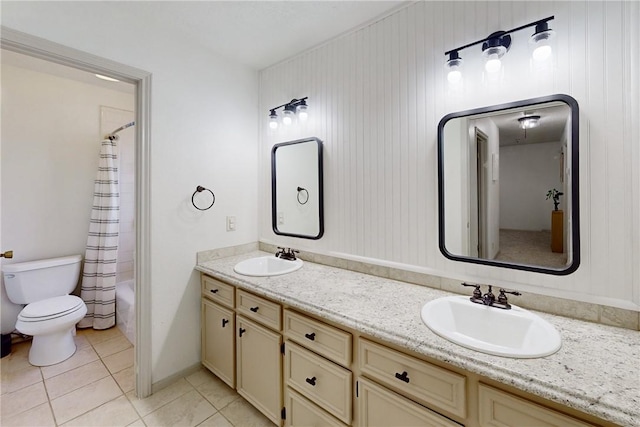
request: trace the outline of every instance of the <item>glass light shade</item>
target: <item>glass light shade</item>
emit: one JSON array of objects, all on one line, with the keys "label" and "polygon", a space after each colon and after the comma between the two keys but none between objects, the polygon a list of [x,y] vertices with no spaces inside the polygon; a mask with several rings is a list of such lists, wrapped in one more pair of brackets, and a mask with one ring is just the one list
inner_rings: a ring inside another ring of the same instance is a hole
[{"label": "glass light shade", "polygon": [[285,109],[283,113],[282,123],[287,126],[291,125],[293,121],[293,117],[294,115],[293,111],[286,109]]},{"label": "glass light shade", "polygon": [[306,104],[302,104],[297,107],[297,111],[298,117],[300,121],[306,121],[308,118],[308,107]]},{"label": "glass light shade", "polygon": [[462,63],[463,63],[461,59],[457,58],[458,59],[449,59],[446,63],[444,68],[448,71],[447,75],[447,79],[451,84],[455,84],[459,83],[462,79]]},{"label": "glass light shade", "polygon": [[500,46],[488,47],[483,51],[483,55],[486,61],[485,64],[485,70],[489,73],[496,73],[500,71],[502,65],[501,60],[502,57],[507,51],[506,47],[499,45]]},{"label": "glass light shade", "polygon": [[535,61],[539,62],[543,62],[547,60],[551,57],[553,49],[552,50],[551,40],[555,37],[555,32],[552,30],[547,30],[545,31],[537,32],[531,36],[530,41],[533,48],[532,57]]},{"label": "glass light shade", "polygon": [[269,117],[270,117],[269,126],[272,129],[277,129],[278,125],[277,115],[275,112],[275,110],[271,110]]},{"label": "glass light shade", "polygon": [[523,129],[531,129],[537,127],[539,123],[540,116],[528,116],[517,119],[520,123],[520,127]]}]

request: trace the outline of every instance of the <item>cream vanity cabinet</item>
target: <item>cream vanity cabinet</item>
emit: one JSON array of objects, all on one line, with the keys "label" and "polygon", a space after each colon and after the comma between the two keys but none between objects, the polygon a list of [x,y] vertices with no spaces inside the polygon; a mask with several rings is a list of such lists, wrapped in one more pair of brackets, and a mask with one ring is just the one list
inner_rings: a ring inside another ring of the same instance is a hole
[{"label": "cream vanity cabinet", "polygon": [[291,310],[284,309],[285,361],[284,379],[287,387],[285,400],[287,404],[286,425],[325,426],[323,425],[340,426],[351,425],[352,419],[353,376],[350,368],[352,360],[352,334]]},{"label": "cream vanity cabinet", "polygon": [[419,355],[373,340],[339,324],[328,323],[202,274],[202,363],[277,425],[296,426],[371,426],[506,427],[510,426],[565,427],[610,426],[614,425],[469,372],[441,363],[430,363]]},{"label": "cream vanity cabinet", "polygon": [[201,352],[202,364],[210,370],[231,387],[235,388],[235,314],[233,310],[235,303],[235,290],[233,286],[221,282],[202,274],[201,279],[203,297],[201,303]]},{"label": "cream vanity cabinet", "polygon": [[201,275],[202,293],[201,331],[202,339],[202,364],[214,373],[276,424],[281,425],[282,395],[282,360],[281,309],[280,305],[241,290],[203,274]]}]

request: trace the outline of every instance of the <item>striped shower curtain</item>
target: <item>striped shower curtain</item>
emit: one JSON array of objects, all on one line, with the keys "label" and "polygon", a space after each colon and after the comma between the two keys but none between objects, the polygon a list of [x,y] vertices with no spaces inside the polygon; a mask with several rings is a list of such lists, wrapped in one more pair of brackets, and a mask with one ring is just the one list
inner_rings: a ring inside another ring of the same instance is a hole
[{"label": "striped shower curtain", "polygon": [[86,248],[81,290],[81,296],[87,307],[86,317],[77,325],[81,328],[107,329],[115,325],[115,295],[116,273],[119,226],[119,193],[117,148],[115,140],[106,139],[102,143],[99,161],[99,165],[94,187],[94,196]]}]

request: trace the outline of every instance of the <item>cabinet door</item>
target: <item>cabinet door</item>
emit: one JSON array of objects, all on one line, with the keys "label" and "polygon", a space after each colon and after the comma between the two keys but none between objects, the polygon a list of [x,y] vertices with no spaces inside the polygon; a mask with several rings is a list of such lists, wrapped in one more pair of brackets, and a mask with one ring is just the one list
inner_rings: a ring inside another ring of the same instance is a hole
[{"label": "cabinet door", "polygon": [[282,339],[281,335],[242,317],[238,315],[236,324],[237,384],[237,392],[277,425],[281,425],[282,393],[282,358],[281,349]]},{"label": "cabinet door", "polygon": [[203,298],[202,303],[202,318],[201,322],[202,344],[202,364],[210,370],[231,387],[235,388],[235,347],[234,343],[235,319],[234,312]]},{"label": "cabinet door", "polygon": [[388,426],[445,427],[460,427],[460,425],[389,390],[363,378],[358,379],[358,415],[360,427],[371,426],[377,426],[384,427]]}]

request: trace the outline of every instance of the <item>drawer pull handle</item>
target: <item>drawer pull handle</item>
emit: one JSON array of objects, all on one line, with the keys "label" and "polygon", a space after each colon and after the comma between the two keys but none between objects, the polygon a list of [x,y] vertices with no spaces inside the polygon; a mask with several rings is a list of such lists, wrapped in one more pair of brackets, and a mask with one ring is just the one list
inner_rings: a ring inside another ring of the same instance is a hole
[{"label": "drawer pull handle", "polygon": [[395,377],[400,380],[406,383],[409,383],[410,381],[410,380],[408,376],[408,373],[405,371],[404,370],[402,374],[398,373],[395,373]]},{"label": "drawer pull handle", "polygon": [[239,337],[243,337],[242,336],[246,331],[246,329],[242,328],[240,328],[239,331]]},{"label": "drawer pull handle", "polygon": [[224,328],[229,321],[228,319],[222,319],[222,327]]},{"label": "drawer pull handle", "polygon": [[315,386],[316,384],[316,378],[315,376],[311,378],[306,378],[305,381],[312,386]]},{"label": "drawer pull handle", "polygon": [[315,331],[314,333],[306,334],[305,335],[306,338],[312,341],[316,340],[315,339],[315,334],[316,336]]},{"label": "drawer pull handle", "polygon": [[211,289],[210,292],[215,294],[216,293],[220,290],[216,289]]},{"label": "drawer pull handle", "polygon": [[259,310],[259,306],[255,306],[257,307],[251,307],[250,310],[255,313]]}]

